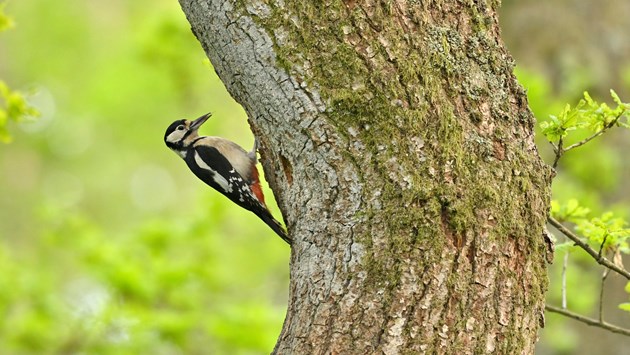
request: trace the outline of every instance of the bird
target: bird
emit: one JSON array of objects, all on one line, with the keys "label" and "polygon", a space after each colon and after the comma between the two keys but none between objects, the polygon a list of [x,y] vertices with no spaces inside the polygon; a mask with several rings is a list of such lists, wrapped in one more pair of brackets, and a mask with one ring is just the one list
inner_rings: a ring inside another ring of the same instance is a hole
[{"label": "bird", "polygon": [[207,113],[194,120],[180,119],[169,125],[165,132],[164,139],[166,146],[179,155],[186,163],[189,168],[199,179],[225,196],[242,208],[252,212],[264,222],[281,238],[291,246],[292,241],[283,227],[273,216],[266,205],[258,174],[257,163],[257,156],[258,142],[256,138],[252,150],[248,152],[237,144],[225,138],[213,136],[200,136],[197,131],[213,114]]}]

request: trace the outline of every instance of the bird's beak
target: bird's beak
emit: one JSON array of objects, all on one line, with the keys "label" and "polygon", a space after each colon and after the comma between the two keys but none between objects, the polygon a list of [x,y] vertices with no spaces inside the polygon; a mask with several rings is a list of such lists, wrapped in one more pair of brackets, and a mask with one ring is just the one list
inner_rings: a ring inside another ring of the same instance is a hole
[{"label": "bird's beak", "polygon": [[190,129],[194,131],[198,129],[204,123],[212,116],[212,113],[208,113],[198,118],[191,122]]}]

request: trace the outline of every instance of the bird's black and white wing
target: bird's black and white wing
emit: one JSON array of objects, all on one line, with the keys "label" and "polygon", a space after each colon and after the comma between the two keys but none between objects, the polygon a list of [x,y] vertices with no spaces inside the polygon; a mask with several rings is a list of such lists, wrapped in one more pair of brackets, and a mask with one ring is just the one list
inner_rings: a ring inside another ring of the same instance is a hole
[{"label": "bird's black and white wing", "polygon": [[243,179],[230,163],[216,148],[210,146],[200,145],[190,149],[185,159],[186,163],[195,175],[207,184],[220,192],[237,204],[242,207],[258,214],[260,208],[267,210],[262,203],[258,200],[252,192],[248,182]]}]

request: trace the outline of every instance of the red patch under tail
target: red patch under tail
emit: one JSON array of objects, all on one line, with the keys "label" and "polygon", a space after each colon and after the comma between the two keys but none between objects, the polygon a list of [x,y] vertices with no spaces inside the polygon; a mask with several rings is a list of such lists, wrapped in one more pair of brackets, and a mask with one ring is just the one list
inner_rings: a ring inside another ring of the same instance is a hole
[{"label": "red patch under tail", "polygon": [[260,202],[266,207],[266,203],[265,202],[263,192],[260,183],[259,179],[259,175],[256,167],[254,166],[252,169],[252,182],[250,185],[250,187],[253,193]]}]

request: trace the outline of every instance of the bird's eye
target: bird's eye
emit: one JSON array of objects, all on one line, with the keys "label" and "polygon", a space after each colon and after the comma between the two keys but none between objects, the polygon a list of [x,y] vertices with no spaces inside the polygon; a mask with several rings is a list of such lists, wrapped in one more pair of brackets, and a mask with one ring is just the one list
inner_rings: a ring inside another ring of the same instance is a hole
[{"label": "bird's eye", "polygon": [[177,130],[181,130],[180,131],[185,129],[186,128],[182,125],[179,125],[177,128]]}]

